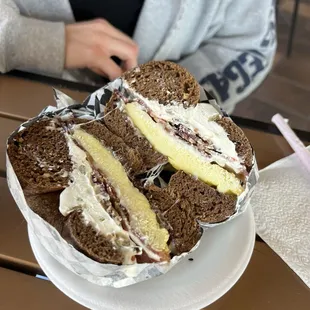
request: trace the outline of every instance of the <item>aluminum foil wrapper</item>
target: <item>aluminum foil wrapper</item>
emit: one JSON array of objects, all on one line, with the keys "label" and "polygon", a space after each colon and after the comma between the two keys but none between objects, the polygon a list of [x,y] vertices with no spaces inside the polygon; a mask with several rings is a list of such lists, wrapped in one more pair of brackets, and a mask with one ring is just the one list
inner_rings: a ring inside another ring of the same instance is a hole
[{"label": "aluminum foil wrapper", "polygon": [[[85,279],[100,286],[108,286],[118,288],[124,287],[130,285],[156,277],[166,273],[180,261],[190,253],[183,253],[182,255],[173,257],[169,263],[136,264],[132,265],[124,265],[102,264],[94,261],[78,251],[61,237],[57,230],[32,211],[28,205],[19,182],[7,155],[7,180],[10,191],[29,226],[32,231],[49,254],[71,271]],[[86,118],[90,120],[102,117],[104,113],[105,105],[111,97],[112,92],[116,89],[120,90],[122,85],[122,80],[118,79],[93,93],[81,104],[77,103],[71,98],[59,91],[55,89],[55,99],[57,104],[57,108],[51,106],[47,107],[36,117],[24,123],[9,136],[8,141],[13,138],[16,133],[30,125],[39,118],[43,116],[52,116],[57,115],[65,118],[69,115],[73,115],[76,117]],[[255,160],[247,184],[247,190],[239,197],[235,214],[223,222],[214,224],[205,223],[201,223],[202,229],[218,225],[232,219],[245,211],[247,206],[255,184],[258,178],[258,172]],[[201,91],[201,101],[207,104],[212,104],[222,114],[224,114],[215,101],[207,92]],[[199,246],[198,242],[190,252],[194,251]]]},{"label": "aluminum foil wrapper", "polygon": [[[236,210],[234,214],[223,221],[218,223],[212,223],[200,222],[200,226],[203,228],[209,228],[221,225],[233,219],[244,212],[247,208],[249,204],[255,186],[258,181],[259,176],[257,164],[254,152],[253,150],[253,159],[252,168],[247,179],[245,191],[239,196],[236,205]],[[97,111],[96,117],[101,117],[104,115],[104,111],[105,105],[110,98],[111,95],[114,90],[118,90],[119,92],[123,92],[122,83],[122,79],[117,79],[92,94],[85,100],[84,104],[88,107],[94,107],[94,110]],[[220,107],[210,93],[209,93],[200,85],[200,102],[204,104],[210,104],[223,116],[228,117],[227,113]],[[130,94],[127,93],[126,96],[130,97]]]},{"label": "aluminum foil wrapper", "polygon": [[[258,181],[259,177],[259,173],[257,164],[254,151],[253,152],[253,158],[252,167],[247,178],[245,191],[238,197],[236,205],[236,209],[234,214],[223,221],[218,223],[210,223],[200,222],[200,226],[203,228],[209,228],[221,225],[233,219],[243,213],[247,208],[250,202],[250,197],[251,199],[254,189],[254,188]],[[200,86],[200,95],[201,93],[200,99],[202,103],[210,104],[223,116],[228,117],[225,111],[217,104],[215,99],[204,89]]]}]

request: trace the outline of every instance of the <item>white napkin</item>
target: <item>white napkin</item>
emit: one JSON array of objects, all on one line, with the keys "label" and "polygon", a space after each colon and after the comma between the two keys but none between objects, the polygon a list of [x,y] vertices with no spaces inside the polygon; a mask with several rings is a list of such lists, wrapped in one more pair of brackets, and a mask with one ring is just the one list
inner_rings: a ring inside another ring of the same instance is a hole
[{"label": "white napkin", "polygon": [[310,288],[310,176],[304,168],[295,154],[274,163],[260,171],[260,178],[253,195],[251,202],[255,217],[257,233],[288,265],[306,284]]}]

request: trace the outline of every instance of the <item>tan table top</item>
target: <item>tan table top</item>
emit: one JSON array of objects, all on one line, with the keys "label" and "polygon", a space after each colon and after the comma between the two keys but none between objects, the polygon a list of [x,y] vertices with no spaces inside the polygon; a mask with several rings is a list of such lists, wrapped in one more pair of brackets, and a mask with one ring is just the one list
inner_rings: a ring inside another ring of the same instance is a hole
[{"label": "tan table top", "polygon": [[[0,116],[5,114],[12,115],[25,119],[36,116],[43,108],[49,105],[55,105],[55,102],[53,98],[53,91],[52,87],[47,85],[36,82],[5,76],[0,76]],[[82,101],[86,98],[88,94],[84,92],[79,92],[61,88],[62,87],[55,87],[78,101]]]},{"label": "tan table top", "polygon": [[17,272],[6,269],[0,267],[0,297],[0,309],[7,310],[29,309],[34,310],[49,310],[64,309],[69,310],[71,309],[78,310],[86,309],[79,305],[62,293],[49,281],[43,280]]},{"label": "tan table top", "polygon": [[[72,301],[60,292],[49,282],[23,274],[28,272],[33,274],[42,272],[37,264],[29,244],[26,223],[15,204],[8,190],[5,178],[5,142],[8,135],[24,120],[35,115],[42,110],[45,106],[54,104],[51,86],[14,77],[0,76],[0,228],[0,265],[7,269],[0,269],[0,278],[6,281],[0,281],[0,290],[3,294],[0,300],[0,309],[20,309],[22,304],[27,309],[79,309],[83,308]],[[206,309],[216,310],[243,310],[277,309],[286,310],[296,309],[301,310],[310,308],[310,291],[288,266],[264,243],[256,240],[255,248],[252,258],[244,274],[234,287],[224,296]],[[290,148],[282,137],[256,129],[244,129],[256,152],[259,168],[262,168],[292,153]],[[82,101],[88,94],[65,89],[63,91],[78,101]],[[20,296],[20,299],[14,299],[13,296]],[[20,270],[18,272],[8,269]]]}]

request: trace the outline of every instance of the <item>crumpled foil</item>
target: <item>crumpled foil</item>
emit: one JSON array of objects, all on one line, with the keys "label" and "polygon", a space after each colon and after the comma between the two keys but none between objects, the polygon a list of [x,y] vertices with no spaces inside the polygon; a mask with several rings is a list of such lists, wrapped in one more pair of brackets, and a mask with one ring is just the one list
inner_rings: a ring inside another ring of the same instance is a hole
[{"label": "crumpled foil", "polygon": [[[118,288],[127,286],[159,276],[166,273],[190,253],[183,253],[182,255],[173,257],[170,262],[127,265],[122,265],[104,264],[96,262],[78,251],[61,237],[57,230],[33,212],[27,204],[22,189],[7,155],[7,179],[9,188],[16,203],[26,220],[29,227],[49,254],[71,271],[85,279],[100,286],[108,286]],[[57,115],[65,117],[72,114],[76,117],[86,118],[90,120],[102,117],[104,114],[105,105],[110,98],[113,90],[122,88],[122,79],[117,79],[88,96],[85,101],[81,104],[76,103],[73,99],[58,90],[54,90],[54,96],[57,104],[57,108],[50,106],[46,107],[38,116],[24,123],[9,136],[8,141],[13,138],[16,133],[30,125],[39,118],[43,116],[51,117]],[[238,200],[235,214],[223,222],[214,224],[206,223],[200,223],[202,228],[206,228],[218,225],[232,219],[245,211],[258,178],[258,172],[255,159],[247,183],[247,188],[245,192]],[[201,101],[206,104],[212,104],[220,113],[224,115],[224,113],[209,94],[203,90],[201,97]],[[194,251],[199,246],[198,242],[190,252]]]}]

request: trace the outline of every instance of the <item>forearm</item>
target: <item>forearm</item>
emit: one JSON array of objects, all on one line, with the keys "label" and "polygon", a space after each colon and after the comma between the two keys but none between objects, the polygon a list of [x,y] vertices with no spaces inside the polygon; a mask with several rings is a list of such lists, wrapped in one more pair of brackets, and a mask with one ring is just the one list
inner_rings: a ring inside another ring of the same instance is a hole
[{"label": "forearm", "polygon": [[0,72],[6,72],[15,69],[33,69],[37,71],[43,71],[58,75],[62,73],[64,67],[65,49],[65,27],[63,22],[53,22],[45,21],[24,17],[19,14],[19,11],[14,2],[6,0],[0,0]]}]

